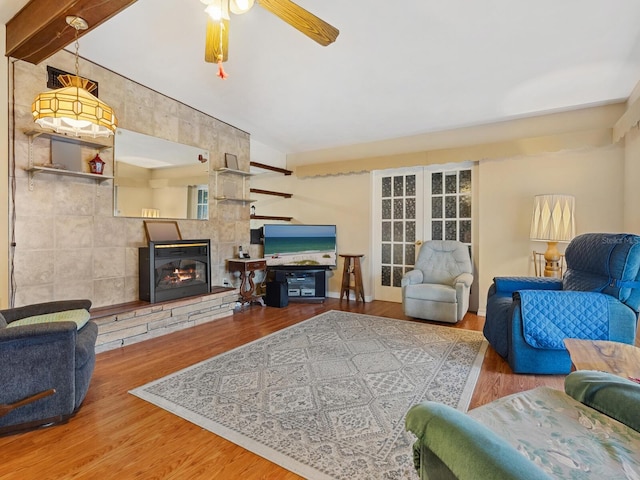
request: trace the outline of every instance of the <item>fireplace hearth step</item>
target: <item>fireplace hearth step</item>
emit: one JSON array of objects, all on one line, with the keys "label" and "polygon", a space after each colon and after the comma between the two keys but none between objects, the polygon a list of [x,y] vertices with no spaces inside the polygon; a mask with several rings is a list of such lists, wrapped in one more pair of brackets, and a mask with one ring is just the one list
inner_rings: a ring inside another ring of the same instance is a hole
[{"label": "fireplace hearth step", "polygon": [[[94,320],[108,316],[120,314],[148,307],[176,303],[182,303],[192,297],[186,297],[174,300],[169,300],[162,302],[158,302],[154,304],[146,301],[140,300],[118,304],[94,308],[90,309],[90,318]],[[234,291],[236,289],[232,287],[220,286],[212,286],[210,294],[214,294]],[[199,298],[203,295],[197,295],[192,298]]]},{"label": "fireplace hearth step", "polygon": [[213,321],[233,315],[239,292],[236,288],[217,286],[211,289],[211,293],[153,303],[142,301],[138,301],[95,308],[90,311],[91,317],[98,325],[98,335],[96,346],[97,353],[115,349]]}]

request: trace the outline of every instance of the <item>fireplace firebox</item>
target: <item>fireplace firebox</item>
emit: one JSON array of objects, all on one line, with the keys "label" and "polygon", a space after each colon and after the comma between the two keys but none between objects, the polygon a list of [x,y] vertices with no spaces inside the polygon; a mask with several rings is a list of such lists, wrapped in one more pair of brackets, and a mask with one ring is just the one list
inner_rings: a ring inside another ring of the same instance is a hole
[{"label": "fireplace firebox", "polygon": [[211,289],[210,270],[210,239],[200,240],[150,241],[148,247],[139,247],[139,299],[153,303],[209,293]]}]

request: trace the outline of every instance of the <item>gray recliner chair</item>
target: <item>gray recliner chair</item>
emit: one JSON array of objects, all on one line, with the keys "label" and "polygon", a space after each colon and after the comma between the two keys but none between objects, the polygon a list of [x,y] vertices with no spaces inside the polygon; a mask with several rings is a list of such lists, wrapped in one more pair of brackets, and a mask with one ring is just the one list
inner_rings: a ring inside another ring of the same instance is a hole
[{"label": "gray recliner chair", "polygon": [[403,307],[405,315],[412,317],[429,320],[452,323],[460,321],[468,310],[470,289],[473,280],[472,267],[469,254],[468,247],[461,242],[449,240],[433,240],[426,242],[421,246],[414,269],[404,275],[401,282]]},{"label": "gray recliner chair", "polygon": [[95,365],[95,347],[98,331],[97,325],[89,319],[90,300],[69,300],[36,304],[0,311],[0,435],[66,421],[75,414],[85,398]]}]

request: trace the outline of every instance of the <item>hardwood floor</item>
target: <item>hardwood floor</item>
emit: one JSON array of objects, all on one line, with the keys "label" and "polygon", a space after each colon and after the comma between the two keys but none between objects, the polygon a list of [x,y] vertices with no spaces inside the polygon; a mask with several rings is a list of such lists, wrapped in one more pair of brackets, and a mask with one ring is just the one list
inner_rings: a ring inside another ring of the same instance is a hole
[{"label": "hardwood floor", "polygon": [[[329,299],[323,304],[292,303],[283,309],[253,306],[224,319],[119,349],[98,354],[96,367],[88,394],[78,414],[65,424],[26,433],[0,438],[0,479],[126,479],[135,478],[154,479],[273,479],[292,480],[300,477],[211,433],[127,393],[131,389],[328,310],[342,310],[408,320],[403,314],[401,304],[376,301],[367,304]],[[564,376],[513,375],[506,363],[489,346],[471,403],[472,408],[508,394],[544,385],[562,389]],[[463,321],[451,327],[481,330],[485,319],[468,313]]]}]

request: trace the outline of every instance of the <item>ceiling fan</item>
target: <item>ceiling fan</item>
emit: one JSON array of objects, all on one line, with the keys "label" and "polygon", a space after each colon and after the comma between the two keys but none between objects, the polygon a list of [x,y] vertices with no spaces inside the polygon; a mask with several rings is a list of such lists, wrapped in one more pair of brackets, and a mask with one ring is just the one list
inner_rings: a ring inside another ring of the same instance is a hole
[{"label": "ceiling fan", "polygon": [[[228,59],[229,12],[236,14],[242,14],[248,12],[254,4],[254,0],[201,0],[208,7],[204,10],[208,13],[205,48],[205,62],[218,63],[219,68],[218,76],[225,78],[226,74],[222,68],[222,63]],[[339,34],[339,30],[293,2],[289,0],[255,0],[261,6],[321,45],[326,46],[334,42]]]}]

